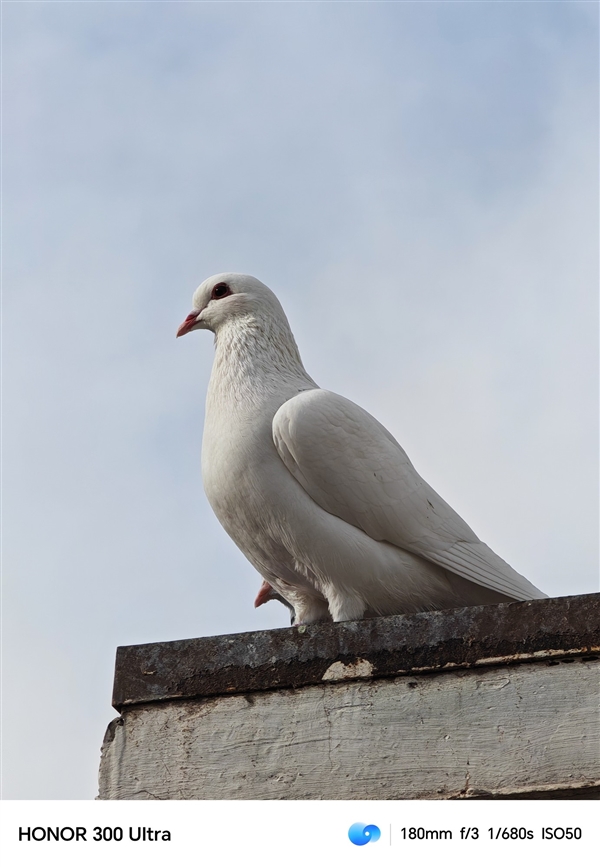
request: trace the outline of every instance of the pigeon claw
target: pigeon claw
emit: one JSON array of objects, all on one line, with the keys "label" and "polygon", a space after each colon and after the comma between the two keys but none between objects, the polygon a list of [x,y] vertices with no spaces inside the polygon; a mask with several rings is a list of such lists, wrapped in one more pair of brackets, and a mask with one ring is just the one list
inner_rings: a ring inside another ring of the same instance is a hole
[{"label": "pigeon claw", "polygon": [[263,581],[254,603],[254,607],[257,608],[262,605],[271,600],[277,598],[276,594],[271,585],[267,581]]}]

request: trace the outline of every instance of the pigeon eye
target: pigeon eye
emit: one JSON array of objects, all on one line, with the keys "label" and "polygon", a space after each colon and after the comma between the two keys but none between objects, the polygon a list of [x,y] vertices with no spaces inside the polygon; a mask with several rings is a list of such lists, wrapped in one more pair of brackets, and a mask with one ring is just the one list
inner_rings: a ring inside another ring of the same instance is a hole
[{"label": "pigeon eye", "polygon": [[212,291],[211,296],[212,299],[219,299],[227,296],[232,294],[230,287],[225,283],[220,283],[215,285]]}]

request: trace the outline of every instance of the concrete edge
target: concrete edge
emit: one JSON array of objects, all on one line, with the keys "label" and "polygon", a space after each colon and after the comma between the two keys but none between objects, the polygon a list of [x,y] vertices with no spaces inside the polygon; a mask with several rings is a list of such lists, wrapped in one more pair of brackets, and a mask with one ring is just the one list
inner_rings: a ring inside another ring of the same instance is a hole
[{"label": "concrete edge", "polygon": [[274,630],[118,647],[112,705],[117,709],[144,703],[305,686],[322,683],[433,672],[476,666],[511,664],[528,661],[554,662],[600,654],[600,593],[412,614],[341,623],[325,623]]}]

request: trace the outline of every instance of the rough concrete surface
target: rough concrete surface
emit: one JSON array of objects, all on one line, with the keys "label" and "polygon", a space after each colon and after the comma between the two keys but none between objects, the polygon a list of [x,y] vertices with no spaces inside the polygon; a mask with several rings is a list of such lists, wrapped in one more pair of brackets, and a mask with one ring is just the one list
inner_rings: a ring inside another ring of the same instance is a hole
[{"label": "rough concrete surface", "polygon": [[118,709],[141,703],[307,685],[354,678],[393,676],[397,674],[573,655],[587,655],[600,652],[600,594],[585,595],[429,612],[340,623],[321,623],[308,626],[132,646],[117,648],[113,706]]},{"label": "rough concrete surface", "polygon": [[486,667],[415,676],[354,681],[191,700],[145,703],[127,709],[109,730],[103,753],[100,781],[100,799],[374,799],[496,797],[567,797],[569,792],[593,792],[600,782],[598,707],[599,660],[574,659],[556,664],[545,662]]},{"label": "rough concrete surface", "polygon": [[600,670],[600,593],[365,620],[118,648],[113,702],[123,715],[110,724],[101,754],[100,799],[301,799],[522,798],[598,797],[600,786],[599,676]]}]

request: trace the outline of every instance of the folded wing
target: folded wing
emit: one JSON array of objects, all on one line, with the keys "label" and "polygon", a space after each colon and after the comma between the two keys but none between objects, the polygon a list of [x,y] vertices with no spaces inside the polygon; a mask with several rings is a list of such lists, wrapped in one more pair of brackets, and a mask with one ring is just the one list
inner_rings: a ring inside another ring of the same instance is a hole
[{"label": "folded wing", "polygon": [[419,476],[402,448],[387,430],[367,412],[352,402],[336,394],[319,388],[302,392],[282,405],[273,419],[273,439],[278,452],[287,469],[320,507],[362,530],[374,539],[388,542],[433,562],[464,578],[515,599],[543,598],[544,594],[511,567],[482,542],[453,509]]}]

